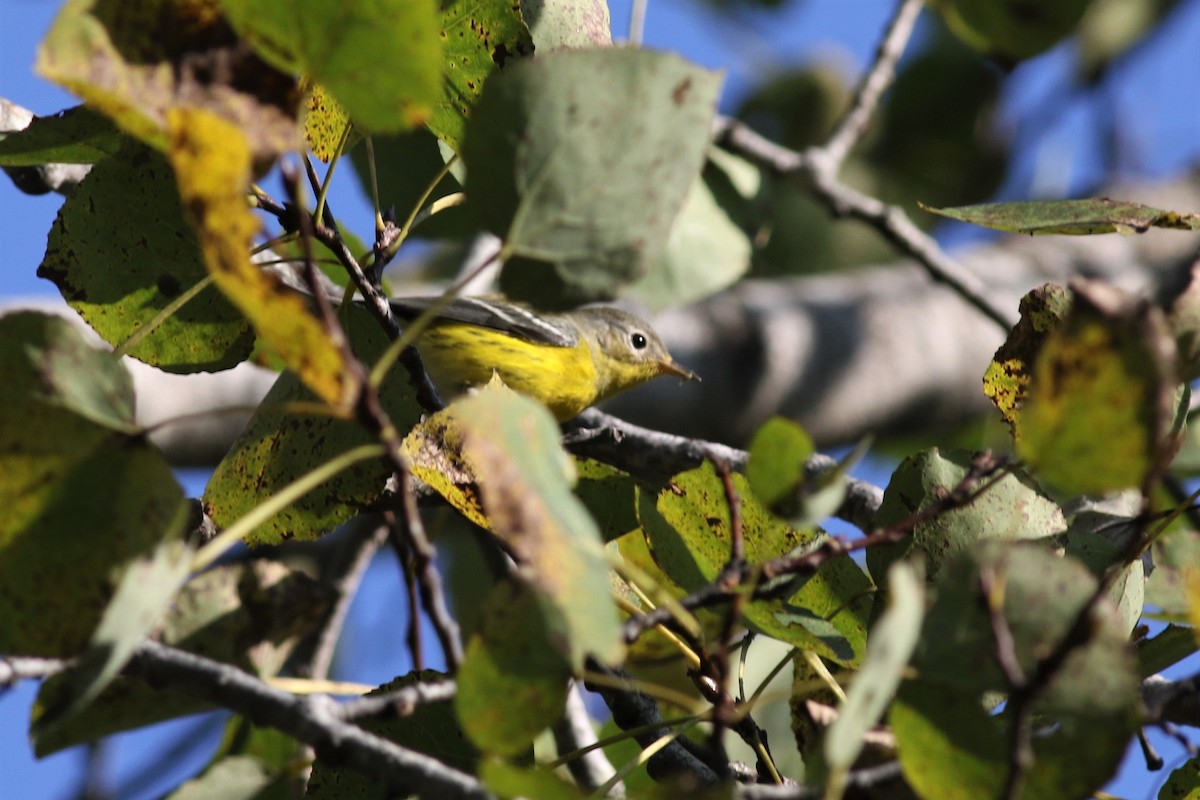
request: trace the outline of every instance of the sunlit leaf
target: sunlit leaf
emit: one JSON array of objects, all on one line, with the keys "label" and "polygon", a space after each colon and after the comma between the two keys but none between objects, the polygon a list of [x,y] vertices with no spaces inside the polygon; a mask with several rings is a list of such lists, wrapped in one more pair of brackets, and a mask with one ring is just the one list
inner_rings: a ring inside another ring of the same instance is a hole
[{"label": "sunlit leaf", "polygon": [[454,151],[460,151],[466,123],[489,75],[532,53],[534,46],[519,4],[506,0],[457,0],[443,3],[442,20],[444,50],[445,88],[443,98],[436,104],[427,124],[428,128]]},{"label": "sunlit leaf", "polygon": [[983,391],[997,407],[1003,417],[1015,434],[1018,412],[1026,397],[1034,365],[1047,337],[1066,317],[1072,306],[1072,293],[1064,287],[1053,284],[1045,284],[1022,297],[1020,304],[1020,319],[1004,343],[996,352],[984,375]]},{"label": "sunlit leaf", "polygon": [[[216,524],[226,527],[311,470],[374,439],[356,422],[314,412],[317,399],[293,373],[286,372],[277,379],[224,459],[217,466],[203,493],[205,508]],[[333,529],[379,497],[392,470],[382,459],[357,462],[259,527],[246,539],[251,545],[274,544],[287,539],[316,539]],[[399,430],[408,430],[422,414],[403,369],[396,368],[387,376],[379,391],[386,413]],[[358,357],[369,363],[380,356],[389,343],[379,327],[363,308],[352,306],[343,310],[343,325]]]},{"label": "sunlit leaf", "polygon": [[478,518],[501,539],[523,569],[522,576],[537,589],[541,601],[557,610],[546,615],[551,639],[573,669],[578,669],[588,653],[608,663],[617,660],[623,651],[616,608],[611,602],[607,563],[598,528],[570,487],[575,478],[572,462],[561,448],[558,428],[545,408],[496,382],[429,417],[418,437],[410,437],[405,447],[412,453],[418,476],[439,470],[444,477],[430,484],[452,503],[457,505],[474,520]]},{"label": "sunlit leaf", "polygon": [[221,290],[254,325],[258,334],[319,398],[337,409],[345,406],[354,391],[340,353],[304,298],[250,261],[251,238],[259,226],[245,198],[250,184],[250,155],[242,132],[207,112],[179,110],[169,114],[170,139],[169,154],[186,212],[196,229],[207,268]]},{"label": "sunlit leaf", "polygon": [[352,119],[371,132],[392,132],[409,129],[426,119],[441,91],[439,24],[436,0],[308,0],[304,2],[279,2],[275,0],[221,0],[220,4],[235,29],[270,63],[286,71],[305,74],[326,87],[346,109]]},{"label": "sunlit leaf", "polygon": [[[185,218],[171,168],[158,153],[133,142],[121,152],[96,165],[63,204],[50,230],[45,257],[38,269],[39,276],[53,281],[69,304],[110,344],[120,345],[151,322],[170,305],[209,276],[195,231]],[[215,286],[208,286],[182,305],[128,350],[129,355],[166,371],[185,373],[227,369],[247,359],[255,342],[250,324]]]},{"label": "sunlit leaf", "polygon": [[604,0],[523,0],[521,7],[522,15],[530,26],[533,42],[541,55],[559,48],[581,48],[610,46],[612,42],[610,12],[608,3]]},{"label": "sunlit leaf", "polygon": [[[846,664],[858,663],[866,637],[866,617],[871,598],[871,581],[848,556],[839,556],[825,563],[815,574],[798,579],[783,598],[748,603],[744,610],[746,624],[761,632]],[[715,580],[730,558],[730,511],[722,484],[711,464],[707,464],[674,477],[670,486],[659,493],[657,500],[644,492],[639,502],[639,517],[659,566],[680,586],[691,592]],[[736,474],[731,477],[740,502],[746,560],[759,563],[790,554],[800,554],[818,547],[827,535],[820,531],[797,529],[774,517],[755,500],[744,478]]]}]

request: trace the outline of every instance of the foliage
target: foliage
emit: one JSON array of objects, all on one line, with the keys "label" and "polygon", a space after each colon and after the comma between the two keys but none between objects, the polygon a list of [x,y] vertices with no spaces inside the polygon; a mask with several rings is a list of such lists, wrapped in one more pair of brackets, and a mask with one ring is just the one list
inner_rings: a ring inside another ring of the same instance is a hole
[{"label": "foliage", "polygon": [[[581,797],[607,779],[554,771],[547,731],[564,763],[585,757],[561,724],[573,679],[598,690],[623,733],[602,750],[617,759],[636,740],[642,754],[619,763],[631,796],[657,796],[646,780],[734,795],[728,742],[746,742],[760,781],[802,780],[833,798],[871,787],[922,797],[1088,797],[1110,779],[1139,724],[1160,722],[1142,702],[1143,678],[1196,650],[1184,627],[1199,618],[1194,535],[1175,521],[1189,503],[1165,499],[1176,474],[1195,474],[1195,443],[1184,439],[1189,380],[1200,373],[1196,280],[1162,307],[1090,281],[1034,289],[984,377],[984,390],[1010,428],[1016,458],[931,448],[906,457],[875,506],[854,511],[853,460],[823,466],[801,427],[779,418],[762,427],[735,470],[717,448],[654,471],[618,441],[616,459],[589,459],[587,436],[564,438],[547,409],[495,382],[442,406],[380,294],[382,269],[418,235],[445,243],[493,233],[503,291],[540,309],[629,295],[657,309],[716,293],[749,271],[790,272],[788,241],[762,248],[759,235],[786,219],[800,190],[839,211],[855,201],[833,178],[867,126],[812,127],[772,116],[767,91],[745,103],[746,118],[780,122],[784,146],[826,143],[786,164],[735,135],[716,111],[722,76],[669,53],[607,46],[603,3],[399,0],[302,3],[68,0],[43,44],[37,68],[87,103],[0,139],[0,165],[93,164],[63,204],[39,269],[108,347],[97,347],[61,318],[25,312],[0,319],[0,656],[53,658],[62,669],[43,683],[30,730],[39,755],[211,707],[236,712],[212,765],[173,796],[348,796]],[[320,642],[336,639],[344,574],[316,581],[290,566],[284,554],[367,545],[335,528],[366,519],[385,527],[404,559],[412,603],[435,627],[447,673],[417,669],[352,701],[306,700],[279,689],[279,676],[324,677]],[[265,353],[282,372],[197,502],[190,506],[138,419],[123,355],[181,375],[228,369]],[[937,214],[1013,232],[1086,235],[1196,226],[1195,215],[1096,198],[943,208]],[[1093,22],[1080,1],[1028,18],[1014,2],[934,3],[954,35],[1005,64],[1029,58]],[[367,185],[386,175],[371,248],[361,248],[328,207],[324,184],[347,155]],[[454,510],[457,560],[478,559],[472,581],[455,581],[455,614],[448,609],[427,522],[431,505]],[[882,163],[932,164],[920,134],[880,133],[858,165],[881,191],[898,179]],[[741,679],[740,667],[765,646],[791,680],[786,698]],[[885,120],[919,116],[912,75],[948,71],[929,53],[901,75]],[[905,47],[917,4],[904,3],[874,68],[882,81]],[[939,196],[955,198],[997,178],[999,152],[971,161],[970,178]],[[811,75],[771,91],[838,105],[837,89]],[[958,109],[955,130],[976,127],[997,87],[991,81]],[[1148,608],[1178,624],[1149,640],[1136,625]],[[855,520],[864,535],[848,541],[820,527],[829,515]],[[313,256],[336,259],[343,294],[332,297]],[[1195,791],[1195,760],[1172,775],[1169,791]],[[787,736],[768,738],[758,719],[783,712]],[[867,116],[876,111],[869,86],[852,99]],[[1121,501],[1100,513],[1082,503],[1103,494]],[[296,152],[305,150],[329,165],[324,177]],[[1153,550],[1160,566],[1148,580],[1141,558]],[[981,67],[961,46],[946,58]],[[1087,75],[1103,71],[1094,47]],[[279,175],[282,197],[262,187]]]}]

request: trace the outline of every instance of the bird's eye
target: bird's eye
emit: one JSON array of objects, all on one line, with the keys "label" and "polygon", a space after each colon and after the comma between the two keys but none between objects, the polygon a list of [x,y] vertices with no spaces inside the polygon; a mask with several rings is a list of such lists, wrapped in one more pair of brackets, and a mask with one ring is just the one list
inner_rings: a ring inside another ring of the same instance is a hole
[{"label": "bird's eye", "polygon": [[644,349],[647,346],[648,342],[645,336],[639,332],[635,332],[631,334],[630,340],[633,347],[638,350]]}]

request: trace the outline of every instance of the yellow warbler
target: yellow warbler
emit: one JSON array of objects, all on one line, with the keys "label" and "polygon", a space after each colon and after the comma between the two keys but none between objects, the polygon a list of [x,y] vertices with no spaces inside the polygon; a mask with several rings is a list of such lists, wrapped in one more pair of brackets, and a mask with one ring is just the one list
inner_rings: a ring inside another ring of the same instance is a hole
[{"label": "yellow warbler", "polygon": [[439,298],[393,298],[392,308],[401,321],[412,321],[429,308],[437,306],[433,319],[415,342],[430,377],[442,392],[456,394],[468,387],[486,384],[495,373],[513,390],[535,398],[548,407],[559,421],[570,419],[593,404],[661,375],[673,375],[687,380],[698,379],[695,374],[675,363],[660,339],[645,321],[625,311],[601,307],[583,308],[563,313],[537,313],[509,301],[471,297],[458,298],[443,304]]}]

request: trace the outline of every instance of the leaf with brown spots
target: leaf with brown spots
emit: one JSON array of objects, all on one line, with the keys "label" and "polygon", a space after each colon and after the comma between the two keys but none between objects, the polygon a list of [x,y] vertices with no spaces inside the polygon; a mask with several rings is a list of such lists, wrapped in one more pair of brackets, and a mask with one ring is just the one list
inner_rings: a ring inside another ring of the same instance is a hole
[{"label": "leaf with brown spots", "polygon": [[[744,622],[753,629],[847,665],[855,664],[863,651],[872,588],[870,580],[847,555],[829,560],[814,576],[799,580],[783,599],[754,601],[745,605]],[[639,517],[657,563],[679,585],[691,592],[715,580],[730,557],[730,513],[724,488],[711,463],[674,477],[675,491],[664,489],[657,498],[642,492],[639,503]],[[731,479],[740,499],[746,561],[758,564],[784,555],[814,550],[828,535],[818,529],[799,530],[774,517],[757,501],[744,477],[736,473]]]}]

